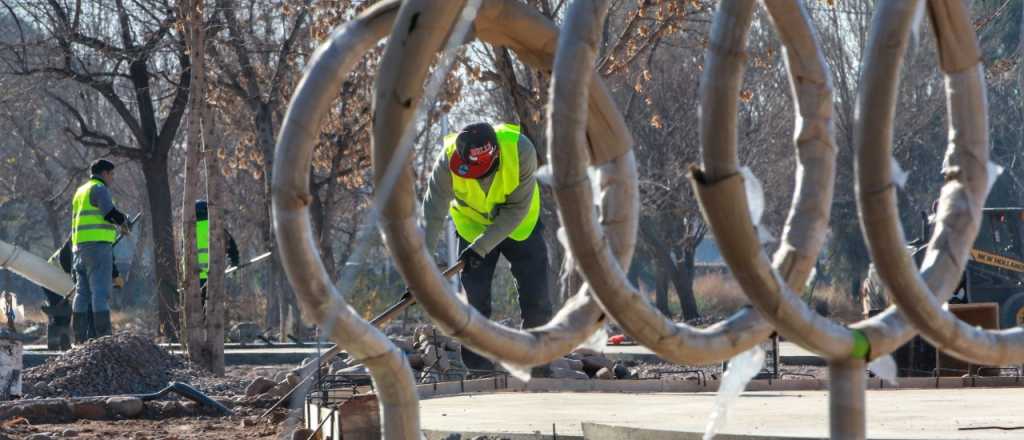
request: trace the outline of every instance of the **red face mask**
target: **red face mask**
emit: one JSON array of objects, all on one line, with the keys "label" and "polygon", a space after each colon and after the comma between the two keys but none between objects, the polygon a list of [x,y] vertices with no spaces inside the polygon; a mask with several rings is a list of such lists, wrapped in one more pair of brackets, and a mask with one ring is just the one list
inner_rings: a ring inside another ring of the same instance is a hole
[{"label": "red face mask", "polygon": [[480,178],[488,174],[495,163],[498,156],[498,149],[492,144],[487,144],[484,146],[470,149],[468,157],[464,157],[457,151],[453,154],[449,163],[450,170],[460,177],[476,179]]}]

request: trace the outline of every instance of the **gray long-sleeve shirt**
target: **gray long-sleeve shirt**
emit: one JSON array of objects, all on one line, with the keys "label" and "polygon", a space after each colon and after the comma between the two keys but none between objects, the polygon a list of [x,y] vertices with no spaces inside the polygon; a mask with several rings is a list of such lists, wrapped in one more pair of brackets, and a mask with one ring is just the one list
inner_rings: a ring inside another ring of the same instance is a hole
[{"label": "gray long-sleeve shirt", "polygon": [[114,206],[111,195],[106,183],[100,178],[96,176],[91,176],[91,179],[96,179],[104,183],[103,184],[94,186],[89,195],[91,204],[99,209],[105,220],[116,225],[121,225],[126,224],[128,220],[126,216]]},{"label": "gray long-sleeve shirt", "polygon": [[[505,203],[496,206],[492,212],[486,214],[493,221],[481,236],[471,244],[471,248],[484,257],[512,233],[529,211],[531,199],[536,181],[537,153],[533,143],[524,135],[519,135],[518,152],[520,174],[519,185],[506,199]],[[435,163],[431,173],[427,193],[423,201],[423,210],[425,221],[426,241],[428,249],[434,249],[443,224],[448,213],[450,203],[454,198],[451,175],[448,158],[442,151]],[[488,192],[495,173],[478,180],[484,192]],[[456,203],[463,203],[456,198]]]},{"label": "gray long-sleeve shirt", "polygon": [[[93,187],[89,194],[90,202],[91,204],[99,209],[103,216],[106,216],[115,208],[108,188],[105,183],[102,185],[97,185]],[[98,179],[97,177],[93,176],[92,179]]]}]

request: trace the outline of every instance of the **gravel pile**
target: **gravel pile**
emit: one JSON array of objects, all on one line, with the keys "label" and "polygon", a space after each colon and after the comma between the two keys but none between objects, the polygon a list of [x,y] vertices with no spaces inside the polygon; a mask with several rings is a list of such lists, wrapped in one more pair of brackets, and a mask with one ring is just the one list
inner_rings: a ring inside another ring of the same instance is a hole
[{"label": "gravel pile", "polygon": [[173,381],[185,382],[210,395],[226,395],[243,394],[246,384],[243,379],[217,378],[203,371],[190,368],[183,359],[161,348],[148,338],[130,333],[120,333],[92,340],[36,367],[23,371],[23,386],[26,397],[71,397],[149,393],[158,391]]}]

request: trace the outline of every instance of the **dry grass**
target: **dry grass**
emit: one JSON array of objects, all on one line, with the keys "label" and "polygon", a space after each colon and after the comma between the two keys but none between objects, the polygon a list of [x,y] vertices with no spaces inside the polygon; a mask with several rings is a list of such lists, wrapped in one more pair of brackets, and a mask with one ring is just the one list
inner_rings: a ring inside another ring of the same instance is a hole
[{"label": "dry grass", "polygon": [[862,313],[860,306],[844,291],[832,285],[819,285],[814,291],[811,302],[813,307],[821,314],[844,323],[852,323],[860,320]]},{"label": "dry grass", "polygon": [[[707,274],[697,278],[694,284],[695,297],[701,316],[706,317],[725,317],[731,314],[744,305],[749,304],[749,301],[736,281],[730,274]],[[821,314],[845,323],[854,322],[860,319],[861,311],[859,305],[842,290],[830,285],[823,285],[819,284],[812,295],[811,306]],[[670,301],[674,310],[678,310],[678,302],[674,295],[674,292],[670,292]]]},{"label": "dry grass", "polygon": [[749,302],[741,288],[732,276],[725,274],[707,274],[696,278],[694,285],[694,292],[700,316],[723,317],[730,315],[738,309]]}]

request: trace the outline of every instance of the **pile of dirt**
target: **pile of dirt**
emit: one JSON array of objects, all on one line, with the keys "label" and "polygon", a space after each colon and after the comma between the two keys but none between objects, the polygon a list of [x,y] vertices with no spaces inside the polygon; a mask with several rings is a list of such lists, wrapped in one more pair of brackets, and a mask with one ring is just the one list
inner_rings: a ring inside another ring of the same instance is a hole
[{"label": "pile of dirt", "polygon": [[240,379],[217,378],[203,371],[190,368],[182,358],[166,351],[148,338],[130,333],[120,333],[113,335],[94,339],[36,367],[23,371],[23,391],[26,397],[75,397],[105,395],[150,393],[158,391],[173,381],[186,382],[209,395],[230,395],[243,393],[246,383]]}]

